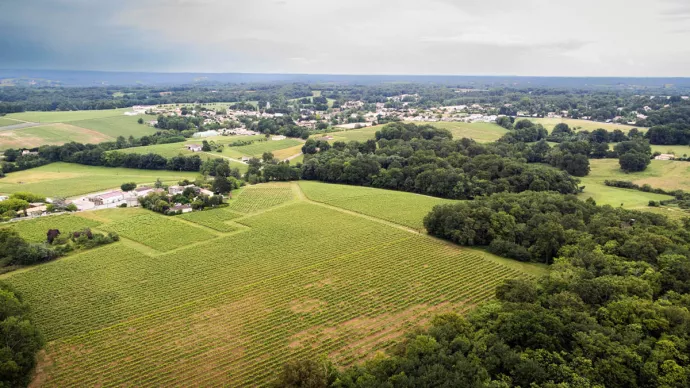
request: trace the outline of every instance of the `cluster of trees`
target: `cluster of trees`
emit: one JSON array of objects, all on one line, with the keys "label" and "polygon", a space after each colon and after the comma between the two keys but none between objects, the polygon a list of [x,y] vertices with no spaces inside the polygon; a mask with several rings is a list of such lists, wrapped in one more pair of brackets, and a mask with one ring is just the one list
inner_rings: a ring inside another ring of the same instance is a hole
[{"label": "cluster of trees", "polygon": [[517,194],[500,194],[456,204],[437,206],[425,217],[424,224],[429,233],[462,245],[477,246],[487,246],[491,252],[522,261],[550,263],[566,245],[574,244],[586,237],[605,247],[609,253],[631,259],[654,262],[672,246],[671,241],[677,237],[690,238],[690,234],[661,216],[655,214],[635,212],[609,206],[597,207],[593,200],[582,201],[573,195],[564,196],[553,193],[526,192]]},{"label": "cluster of trees", "polygon": [[252,184],[273,181],[286,181],[299,180],[301,175],[301,171],[299,166],[294,166],[290,165],[289,161],[278,161],[271,152],[265,152],[261,159],[253,158],[248,161],[248,170],[245,175],[245,180]]},{"label": "cluster of trees", "polygon": [[[47,199],[43,196],[27,192],[15,192],[7,199],[0,201],[0,221],[6,221],[16,217],[26,216],[26,209],[30,208],[30,203],[44,203]],[[51,204],[52,208],[48,209],[49,211],[64,210],[72,211],[73,207],[66,208],[69,206],[58,200],[56,204]],[[61,203],[63,206],[60,208]]]},{"label": "cluster of trees", "polygon": [[[545,142],[533,144],[500,142],[492,144],[479,144],[469,139],[453,141],[450,132],[431,126],[400,123],[390,123],[375,134],[378,141],[356,142],[335,142],[331,148],[321,143],[322,148],[315,154],[307,154],[301,168],[302,179],[359,185],[421,193],[441,197],[457,199],[468,199],[500,192],[521,192],[526,190],[574,193],[578,191],[577,180],[565,173],[541,164],[546,161],[551,149]],[[309,151],[310,145],[305,144],[305,151]]]},{"label": "cluster of trees", "polygon": [[248,129],[265,134],[270,135],[275,134],[298,138],[306,139],[309,137],[310,133],[309,129],[296,125],[290,116],[286,116],[270,118],[262,118],[257,121],[250,121],[244,122]]},{"label": "cluster of trees", "polygon": [[218,194],[212,196],[202,195],[198,194],[198,189],[193,187],[188,187],[181,194],[170,195],[164,192],[153,192],[145,196],[138,198],[140,205],[145,208],[166,215],[172,215],[181,214],[181,211],[176,211],[172,208],[176,205],[185,205],[189,204],[193,210],[199,211],[210,208],[220,207],[224,205],[223,196]]},{"label": "cluster of trees", "polygon": [[[495,301],[479,307],[463,317],[449,313],[434,318],[429,329],[415,331],[388,356],[380,356],[366,363],[339,370],[325,360],[299,360],[285,365],[274,385],[284,387],[409,387],[432,386],[477,387],[688,387],[690,378],[690,223],[671,221],[663,216],[595,206],[573,198],[544,193],[514,195],[501,195],[483,209],[486,214],[475,213],[474,227],[485,230],[484,224],[494,222],[503,223],[507,229],[497,232],[510,235],[510,217],[523,218],[519,213],[537,212],[537,218],[531,221],[550,223],[543,233],[560,235],[558,256],[548,275],[537,280],[509,280],[497,288]],[[459,217],[447,220],[466,226],[462,234],[472,226]],[[526,224],[527,232],[531,234],[539,226]],[[555,215],[568,220],[556,222]],[[518,224],[517,233],[524,233]]]},{"label": "cluster of trees", "polygon": [[[32,321],[29,307],[18,292],[5,283],[0,283],[0,386],[7,387],[19,387],[28,385],[32,371],[36,362],[36,355],[45,343],[44,337]],[[3,233],[0,229],[0,244],[3,244]]]}]

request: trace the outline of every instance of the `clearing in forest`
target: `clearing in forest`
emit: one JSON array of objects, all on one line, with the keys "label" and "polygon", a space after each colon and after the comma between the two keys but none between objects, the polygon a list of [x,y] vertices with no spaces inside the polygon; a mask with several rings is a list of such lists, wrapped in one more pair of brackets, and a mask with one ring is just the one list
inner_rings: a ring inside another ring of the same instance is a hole
[{"label": "clearing in forest", "polygon": [[[141,244],[156,245],[142,238],[147,229],[170,230],[158,243],[179,245],[191,229],[207,230],[175,217],[165,217],[138,209],[112,209],[78,214],[104,224],[99,229],[118,229],[123,237],[122,241],[4,276],[4,280],[22,292],[48,342],[35,379],[48,387],[79,386],[262,386],[270,382],[286,360],[317,354],[329,355],[338,365],[350,365],[387,349],[412,328],[426,324],[433,315],[448,311],[461,312],[494,297],[495,287],[505,279],[526,277],[532,274],[503,264],[480,251],[462,248],[363,215],[308,200],[295,183],[249,186],[229,202],[247,214],[231,220],[244,226],[234,233],[213,233],[210,239],[194,238],[193,243],[168,252],[155,252]],[[399,208],[416,205],[412,199],[397,203]],[[324,184],[325,190],[340,191],[340,186]],[[150,215],[156,222],[141,219],[142,215]],[[142,244],[132,243],[128,237],[140,239]],[[333,193],[322,192],[323,197],[333,198]]]}]

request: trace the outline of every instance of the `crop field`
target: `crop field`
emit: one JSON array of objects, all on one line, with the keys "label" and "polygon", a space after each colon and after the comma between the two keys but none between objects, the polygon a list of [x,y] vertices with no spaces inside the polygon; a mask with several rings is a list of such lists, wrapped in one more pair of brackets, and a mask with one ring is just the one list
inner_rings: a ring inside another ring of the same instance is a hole
[{"label": "crop field", "polygon": [[129,107],[120,109],[96,110],[66,111],[34,111],[8,114],[6,117],[18,120],[30,122],[53,123],[62,123],[72,121],[93,119],[118,116],[123,116],[125,111],[130,111]]},{"label": "crop field", "polygon": [[481,143],[493,142],[497,140],[509,131],[504,128],[494,123],[475,123],[453,122],[430,122],[428,123],[415,123],[418,124],[428,124],[440,128],[449,130],[452,134],[454,139],[469,138]]},{"label": "crop field", "polygon": [[201,228],[192,226],[168,216],[160,215],[152,212],[148,212],[123,220],[117,221],[101,226],[105,230],[115,232],[127,238],[140,243],[157,250],[164,252],[209,239],[216,236]]},{"label": "crop field", "polygon": [[384,125],[378,125],[376,126],[368,127],[357,129],[348,130],[336,132],[325,133],[315,134],[310,137],[313,138],[320,138],[326,136],[330,136],[334,139],[329,141],[332,143],[338,141],[342,141],[346,142],[353,141],[364,142],[370,139],[375,139],[375,132],[380,130]]},{"label": "crop field", "polygon": [[9,119],[4,117],[0,117],[0,127],[12,125],[21,124],[21,122],[19,121]]},{"label": "crop field", "polygon": [[294,199],[294,193],[290,184],[286,183],[270,183],[261,185],[251,186],[243,189],[235,199],[231,200],[228,209],[236,212],[245,213],[251,213],[266,209],[283,204]]},{"label": "crop field", "polygon": [[99,132],[67,124],[58,123],[3,131],[0,130],[0,150],[4,150],[10,148],[31,148],[38,147],[42,145],[61,145],[73,141],[83,143],[98,143],[115,139]]},{"label": "crop field", "polygon": [[117,116],[101,118],[88,119],[66,122],[68,124],[98,132],[113,139],[123,135],[126,138],[133,136],[136,138],[156,133],[157,129],[145,124],[138,124],[137,120],[141,117],[144,121],[155,120],[155,116],[140,115],[134,116],[126,116],[121,114]]},{"label": "crop field", "polygon": [[272,152],[275,158],[279,160],[284,160],[293,156],[300,154],[302,151],[301,151],[303,144],[299,143],[301,144],[291,147],[275,151]]},{"label": "crop field", "polygon": [[[348,365],[390,348],[409,329],[425,324],[433,315],[447,311],[461,312],[493,297],[495,287],[504,279],[531,276],[527,273],[498,263],[480,251],[466,249],[408,232],[356,214],[299,200],[234,220],[247,228],[169,252],[152,254],[120,242],[2,277],[19,290],[31,305],[37,321],[49,341],[35,380],[46,386],[264,386],[284,362],[297,356],[327,354],[340,365]],[[109,209],[88,214],[93,219],[113,220],[110,225],[133,219],[134,209]],[[245,188],[234,203],[247,193],[258,199],[269,194],[260,185]],[[283,189],[299,190],[297,184],[268,185],[278,199],[286,197]],[[116,216],[119,210],[126,211],[126,216]]]},{"label": "crop field", "polygon": [[319,202],[371,216],[419,230],[424,229],[423,219],[435,205],[455,202],[454,201],[411,193],[376,189],[358,186],[339,185],[323,183],[314,181],[300,181],[299,185],[306,196],[311,200]]},{"label": "crop field", "polygon": [[28,241],[40,243],[46,241],[48,229],[58,229],[63,234],[88,228],[93,228],[99,226],[100,222],[79,217],[72,215],[59,215],[57,216],[40,217],[31,220],[27,220],[6,224],[0,224],[0,228],[6,226],[17,231],[22,237]]},{"label": "crop field", "polygon": [[619,129],[625,133],[629,132],[633,128],[637,128],[642,131],[646,131],[648,128],[614,123],[595,122],[595,121],[577,119],[545,118],[531,118],[519,117],[515,120],[528,119],[536,123],[540,123],[550,132],[558,124],[562,122],[568,124],[569,127],[581,130],[591,131],[602,128],[608,131],[612,131],[615,129]]},{"label": "crop field", "polygon": [[238,228],[228,223],[228,221],[241,217],[241,215],[224,209],[223,207],[219,209],[215,209],[202,211],[196,211],[176,216],[179,218],[222,232],[232,232],[237,230]]},{"label": "crop field", "polygon": [[167,183],[173,183],[183,179],[195,179],[199,173],[191,172],[181,172],[161,170],[146,170],[92,166],[58,162],[32,169],[10,173],[4,178],[0,179],[0,193],[12,193],[20,191],[27,191],[51,197],[55,196],[70,197],[118,187],[124,182],[147,183],[153,183],[158,178]]}]

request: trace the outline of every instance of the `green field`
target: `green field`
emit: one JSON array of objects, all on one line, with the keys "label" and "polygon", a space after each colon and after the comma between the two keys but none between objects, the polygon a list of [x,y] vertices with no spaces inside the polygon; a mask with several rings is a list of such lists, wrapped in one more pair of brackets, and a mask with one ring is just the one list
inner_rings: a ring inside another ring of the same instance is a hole
[{"label": "green field", "polygon": [[[539,266],[512,267],[500,264],[506,260],[442,242],[363,215],[307,201],[296,183],[246,187],[230,204],[242,202],[244,211],[261,210],[231,221],[246,226],[233,233],[217,233],[210,239],[193,238],[191,244],[162,254],[131,240],[125,235],[134,236],[151,247],[152,242],[139,237],[147,230],[138,220],[145,213],[156,219],[147,229],[173,229],[163,245],[182,237],[175,222],[194,229],[187,222],[134,209],[112,209],[79,214],[105,224],[98,228],[109,229],[121,224],[122,241],[1,277],[23,294],[48,342],[34,382],[49,387],[78,386],[264,386],[285,361],[299,357],[326,354],[340,366],[350,365],[392,347],[410,329],[427,323],[431,316],[448,311],[463,311],[494,296],[494,287],[505,279],[545,273]],[[417,206],[412,199],[397,207]],[[263,203],[252,207],[249,198]],[[340,186],[323,185],[336,192]]]},{"label": "green field", "polygon": [[655,210],[648,207],[649,200],[658,201],[672,199],[670,196],[605,186],[604,180],[618,180],[631,181],[639,185],[648,184],[655,188],[670,190],[680,189],[685,190],[690,190],[690,163],[677,161],[661,161],[653,160],[645,171],[634,173],[626,173],[621,170],[618,159],[590,159],[590,166],[591,170],[588,176],[580,178],[585,189],[584,193],[580,195],[584,198],[592,197],[600,205],[609,205],[617,207],[622,205],[626,208],[641,210]]},{"label": "green field", "polygon": [[230,203],[228,209],[235,212],[244,213],[252,213],[267,209],[293,200],[295,196],[292,185],[285,183],[270,183],[268,184],[250,186],[243,189]]},{"label": "green field", "polygon": [[0,150],[4,150],[10,148],[34,148],[43,145],[61,145],[65,143],[73,141],[83,143],[97,143],[114,140],[114,138],[95,131],[67,124],[59,123],[44,125],[11,130],[0,130]]},{"label": "green field", "polygon": [[80,120],[67,122],[69,124],[79,127],[92,130],[101,133],[114,139],[121,135],[127,138],[130,136],[137,138],[155,133],[157,129],[146,124],[138,124],[137,120],[141,118],[145,121],[154,120],[154,116],[139,115],[135,116],[126,116],[122,114],[118,116]]},{"label": "green field", "polygon": [[51,111],[47,112],[41,111],[34,111],[9,114],[5,117],[30,122],[53,123],[61,123],[80,120],[85,120],[118,116],[122,116],[127,111],[132,111],[128,108],[123,108],[121,109],[97,110],[65,111]]},{"label": "green field", "polygon": [[677,157],[681,157],[684,155],[690,156],[690,146],[686,145],[651,145],[652,152],[658,152],[664,154],[673,154]]},{"label": "green field", "polygon": [[46,241],[47,237],[47,231],[50,229],[58,229],[62,234],[81,230],[85,228],[90,228],[97,227],[101,223],[96,221],[82,218],[72,215],[59,215],[53,216],[41,217],[8,224],[1,224],[3,227],[9,225],[9,227],[17,231],[22,237],[28,241],[40,243]]},{"label": "green field", "polygon": [[352,141],[364,142],[370,139],[375,139],[375,132],[380,130],[384,125],[377,125],[379,126],[366,127],[364,128],[347,130],[335,132],[316,134],[311,136],[311,138],[320,138],[326,136],[334,137],[330,142],[341,141],[347,142]]},{"label": "green field", "polygon": [[423,219],[435,205],[454,202],[455,201],[411,193],[385,190],[356,186],[328,184],[314,181],[300,181],[299,184],[305,195],[311,200],[319,202],[371,216],[419,230],[424,230]]},{"label": "green field", "polygon": [[0,117],[0,127],[12,125],[21,124],[21,122],[19,121],[9,119],[4,117]]},{"label": "green field", "polygon": [[528,119],[536,123],[541,123],[550,133],[557,123],[566,123],[571,128],[579,130],[585,130],[591,132],[597,129],[602,128],[608,131],[612,131],[615,129],[619,129],[625,133],[629,132],[633,128],[637,128],[642,131],[646,131],[648,128],[621,124],[598,122],[588,120],[553,118],[532,118],[518,117],[516,120]]},{"label": "green field", "polygon": [[290,138],[282,140],[274,140],[255,142],[249,145],[236,147],[226,147],[222,153],[232,157],[237,157],[248,156],[261,157],[264,152],[273,152],[302,145],[302,141]]},{"label": "green field", "polygon": [[0,179],[0,193],[12,193],[20,191],[26,191],[51,197],[57,196],[62,197],[70,197],[119,187],[123,183],[127,182],[144,183],[153,183],[158,178],[167,183],[173,183],[183,179],[194,179],[200,174],[193,172],[180,172],[161,170],[145,170],[121,168],[98,167],[58,162],[28,170],[10,173],[4,178]]},{"label": "green field", "polygon": [[221,208],[222,209],[216,209],[201,211],[196,211],[176,216],[179,218],[222,232],[232,232],[238,229],[237,227],[232,225],[228,222],[234,219],[241,217],[241,215]]}]

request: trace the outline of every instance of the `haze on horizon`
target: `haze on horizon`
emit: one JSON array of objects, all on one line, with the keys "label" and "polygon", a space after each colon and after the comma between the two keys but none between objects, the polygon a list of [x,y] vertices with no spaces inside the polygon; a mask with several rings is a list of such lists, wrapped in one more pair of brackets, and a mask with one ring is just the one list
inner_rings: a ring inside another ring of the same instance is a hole
[{"label": "haze on horizon", "polygon": [[72,0],[2,0],[0,6],[0,68],[172,72],[218,72],[341,74],[411,74],[476,75],[690,77],[690,3],[684,0],[587,0],[566,3],[543,0],[437,0],[419,1],[351,0],[345,1],[289,0],[122,0],[118,1]]}]

